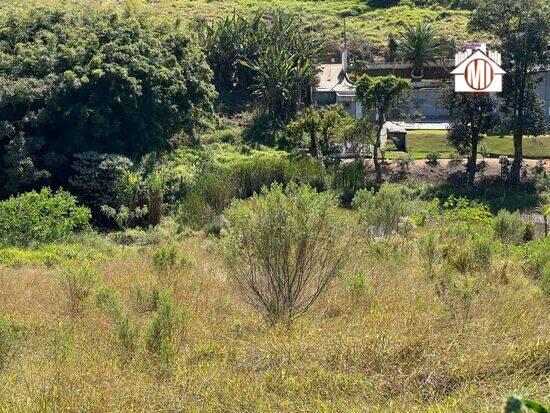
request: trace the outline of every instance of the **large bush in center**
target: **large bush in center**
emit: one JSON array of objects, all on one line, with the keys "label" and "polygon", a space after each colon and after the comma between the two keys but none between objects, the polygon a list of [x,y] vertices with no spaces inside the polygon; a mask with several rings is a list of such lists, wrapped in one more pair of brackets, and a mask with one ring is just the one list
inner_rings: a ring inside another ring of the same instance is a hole
[{"label": "large bush in center", "polygon": [[91,216],[90,211],[87,207],[78,206],[76,198],[69,193],[61,190],[54,193],[48,188],[44,188],[39,192],[34,191],[0,202],[0,246],[9,245],[26,246],[34,242],[47,242],[59,240],[67,236],[72,232],[84,229],[88,226]]},{"label": "large bush in center", "polygon": [[264,188],[260,194],[255,194],[250,202],[238,201],[226,211],[227,225],[227,234],[224,238],[224,251],[229,272],[250,304],[264,315],[269,322],[274,323],[281,320],[290,320],[305,313],[316,300],[327,288],[340,271],[349,240],[343,219],[337,218],[336,197],[328,192],[320,193],[308,186],[291,183],[285,188],[280,184],[273,184],[270,189]]}]

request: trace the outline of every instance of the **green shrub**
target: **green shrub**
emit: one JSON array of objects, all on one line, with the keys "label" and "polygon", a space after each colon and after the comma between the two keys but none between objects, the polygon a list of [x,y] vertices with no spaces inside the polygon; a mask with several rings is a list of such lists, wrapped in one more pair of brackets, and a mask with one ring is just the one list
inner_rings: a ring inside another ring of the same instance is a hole
[{"label": "green shrub", "polygon": [[374,177],[369,175],[362,160],[358,160],[351,163],[340,164],[333,167],[330,171],[330,187],[339,195],[342,202],[347,205],[351,204],[356,192],[362,189],[369,189],[373,188],[375,184]]},{"label": "green shrub", "polygon": [[550,264],[550,237],[544,237],[527,243],[521,246],[520,253],[522,260],[524,270],[528,275],[537,280],[541,278],[544,272],[545,267]]},{"label": "green shrub", "polygon": [[328,192],[319,193],[309,186],[291,183],[285,188],[279,184],[273,184],[270,189],[264,188],[260,194],[255,194],[250,202],[236,202],[226,211],[227,233],[223,239],[224,253],[229,274],[236,282],[245,298],[256,309],[272,324],[282,321],[290,321],[306,312],[338,274],[343,264],[342,260],[348,243],[346,223],[337,217],[336,197]]},{"label": "green shrub", "polygon": [[373,294],[373,290],[371,286],[367,283],[365,274],[358,272],[352,276],[347,279],[347,284],[352,296],[352,300],[357,303],[358,302]]},{"label": "green shrub", "polygon": [[151,353],[160,356],[162,362],[167,365],[172,361],[178,350],[182,342],[185,329],[185,317],[183,312],[176,307],[171,296],[166,291],[161,290],[158,297],[158,309],[150,324],[146,334],[146,349]]},{"label": "green shrub", "polygon": [[48,188],[44,188],[38,192],[34,191],[0,202],[0,245],[27,246],[32,243],[41,243],[61,240],[74,232],[83,230],[89,227],[89,221],[91,217],[89,208],[78,206],[76,198],[69,193],[61,190],[54,193]]},{"label": "green shrub", "polygon": [[164,176],[161,172],[156,172],[151,174],[146,178],[145,183],[147,194],[147,199],[148,221],[149,225],[156,226],[160,224],[164,207],[164,199],[166,187],[166,181]]},{"label": "green shrub", "polygon": [[492,241],[489,237],[479,234],[474,237],[465,236],[461,233],[457,233],[453,236],[447,232],[447,241],[442,246],[442,252],[444,260],[447,266],[460,273],[465,274],[476,271],[489,271],[491,268],[492,259],[494,252]]},{"label": "green shrub", "polygon": [[526,412],[541,413],[547,413],[550,411],[549,407],[545,407],[545,406],[537,402],[520,396],[512,395],[507,399],[503,409],[503,413],[522,413]]},{"label": "green shrub", "polygon": [[500,210],[494,220],[494,231],[497,238],[504,243],[516,245],[522,243],[524,231],[525,226],[518,211],[511,213],[505,210]]},{"label": "green shrub", "polygon": [[398,156],[395,161],[398,166],[399,166],[400,172],[404,174],[405,173],[410,170],[410,166],[414,161],[413,157],[409,154]]},{"label": "green shrub", "polygon": [[[202,229],[206,226],[218,221],[218,217],[234,198],[245,199],[260,191],[263,186],[269,186],[275,182],[284,184],[294,181],[298,183],[306,183],[320,190],[326,188],[324,167],[322,163],[306,158],[291,159],[286,153],[280,151],[266,150],[255,150],[245,153],[235,153],[235,148],[229,149],[224,146],[212,146],[207,150],[212,152],[200,161],[200,166],[193,173],[194,177],[187,192],[178,207],[178,221],[196,230]],[[189,162],[197,162],[195,158]]]},{"label": "green shrub", "polygon": [[123,307],[121,303],[118,294],[113,290],[107,287],[101,287],[96,294],[96,301],[98,308],[107,314],[114,326],[118,341],[123,351],[125,356],[131,357],[135,352],[138,344],[139,332],[139,327],[131,323],[128,313]]},{"label": "green shrub", "polygon": [[157,311],[159,304],[161,292],[161,288],[157,285],[148,288],[141,285],[133,285],[130,290],[132,299],[133,306],[138,313],[147,313]]},{"label": "green shrub", "polygon": [[428,271],[428,275],[433,278],[435,266],[440,258],[439,242],[438,239],[437,234],[434,230],[430,230],[425,232],[418,237],[418,250],[420,259],[421,259]]},{"label": "green shrub", "polygon": [[181,222],[191,226],[191,228],[198,230],[216,219],[238,194],[237,188],[230,174],[226,171],[221,170],[216,173],[206,173],[200,180],[190,191],[182,201],[179,206],[178,211],[178,218]]},{"label": "green shrub", "polygon": [[529,221],[527,222],[526,222],[524,226],[522,239],[524,242],[528,242],[533,240],[535,236],[535,226],[533,222]]},{"label": "green shrub", "polygon": [[11,321],[4,315],[0,313],[0,371],[4,368],[13,353],[17,339],[16,331]]},{"label": "green shrub", "polygon": [[545,266],[542,273],[539,284],[541,289],[546,295],[550,296],[550,262],[545,265]]},{"label": "green shrub", "polygon": [[438,152],[428,152],[426,155],[427,164],[428,163],[434,165],[438,163],[438,161],[440,158],[440,153]]},{"label": "green shrub", "polygon": [[451,267],[443,266],[437,277],[436,289],[437,293],[450,313],[453,320],[459,321],[463,326],[471,318],[471,306],[478,292],[478,280],[469,273],[458,272]]},{"label": "green shrub", "polygon": [[101,275],[91,264],[79,262],[80,263],[71,263],[64,266],[60,273],[60,278],[61,286],[67,298],[69,310],[71,314],[76,314],[80,312],[86,299],[90,296],[92,292],[100,280]]},{"label": "green shrub", "polygon": [[156,272],[160,274],[174,274],[182,270],[191,266],[191,262],[185,257],[180,254],[174,245],[168,244],[170,245],[164,245],[157,249],[153,255],[153,267]]},{"label": "green shrub", "polygon": [[405,195],[402,188],[397,185],[383,184],[378,192],[371,190],[362,190],[358,191],[353,200],[352,205],[359,212],[360,221],[368,237],[384,237],[397,232],[399,228],[400,218],[406,216],[410,211],[410,204]]},{"label": "green shrub", "polygon": [[485,205],[464,198],[451,196],[443,204],[443,213],[445,220],[453,222],[460,222],[464,224],[468,227],[481,226],[486,226],[492,223],[492,216],[489,208]]}]

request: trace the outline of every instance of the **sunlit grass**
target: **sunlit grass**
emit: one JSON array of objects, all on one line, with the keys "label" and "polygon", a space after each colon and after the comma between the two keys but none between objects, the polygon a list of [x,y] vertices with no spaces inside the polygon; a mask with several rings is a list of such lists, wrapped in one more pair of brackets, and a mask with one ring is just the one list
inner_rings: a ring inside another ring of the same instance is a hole
[{"label": "sunlit grass", "polygon": [[[176,242],[178,250],[192,261],[192,267],[181,272],[171,290],[178,306],[186,310],[185,341],[169,369],[161,368],[155,358],[144,350],[143,340],[132,359],[124,357],[108,318],[89,299],[80,315],[69,316],[65,297],[55,270],[41,269],[29,263],[20,268],[0,268],[0,311],[8,315],[23,333],[14,356],[0,375],[0,411],[68,410],[117,411],[266,411],[289,412],[332,411],[495,411],[510,392],[517,391],[548,403],[547,370],[550,328],[547,305],[536,286],[525,277],[517,261],[511,261],[505,282],[491,272],[474,302],[471,322],[463,326],[452,320],[439,299],[411,240],[396,239],[397,251],[380,245],[374,255],[359,237],[348,253],[344,274],[310,312],[291,327],[268,328],[258,316],[240,300],[222,265],[215,240],[198,235]],[[151,262],[156,246],[142,248],[140,253],[110,258],[96,263],[104,284],[117,291],[133,323],[145,332],[153,315],[139,313],[133,308],[133,287],[159,282]],[[351,295],[346,278],[359,272],[365,275],[369,288],[363,296]]]},{"label": "sunlit grass", "polygon": [[[442,157],[446,157],[449,153],[457,151],[449,143],[446,138],[446,132],[441,130],[417,130],[407,132],[407,147],[410,153],[416,158],[424,158],[426,153],[434,151],[440,153]],[[532,137],[526,136],[523,140],[523,152],[525,157],[542,158],[550,158],[550,136]],[[497,156],[502,155],[513,156],[514,152],[513,140],[511,136],[488,136],[483,142],[487,145],[488,149],[492,156]]]}]

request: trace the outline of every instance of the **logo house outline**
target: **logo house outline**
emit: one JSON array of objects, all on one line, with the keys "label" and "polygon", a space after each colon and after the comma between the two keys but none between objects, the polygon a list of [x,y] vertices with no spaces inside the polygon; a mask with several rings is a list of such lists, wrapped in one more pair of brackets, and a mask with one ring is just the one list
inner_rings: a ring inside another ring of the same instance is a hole
[{"label": "logo house outline", "polygon": [[487,53],[486,45],[482,43],[474,48],[466,49],[466,51],[455,54],[455,63],[456,67],[451,73],[455,78],[455,92],[478,93],[502,92],[502,77],[506,72],[500,67],[501,61],[501,55],[497,52],[491,52]]}]

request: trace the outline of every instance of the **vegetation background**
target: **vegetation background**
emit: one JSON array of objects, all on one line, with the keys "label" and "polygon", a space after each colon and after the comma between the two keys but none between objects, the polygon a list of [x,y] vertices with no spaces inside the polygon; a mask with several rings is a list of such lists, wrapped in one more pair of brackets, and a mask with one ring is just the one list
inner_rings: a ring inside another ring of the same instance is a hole
[{"label": "vegetation background", "polygon": [[[495,412],[512,393],[550,404],[550,173],[543,161],[524,163],[521,186],[508,186],[509,163],[486,159],[487,153],[511,153],[511,139],[487,136],[475,182],[466,185],[463,158],[440,132],[412,132],[407,153],[387,152],[380,161],[379,182],[369,161],[335,162],[329,148],[351,134],[362,144],[376,139],[371,124],[349,120],[338,107],[301,110],[309,98],[307,90],[313,76],[311,54],[336,51],[342,44],[344,18],[351,43],[372,57],[383,57],[390,39],[412,23],[429,21],[444,36],[466,41],[466,24],[476,1],[297,0],[259,1],[171,0],[141,1],[0,0],[0,144],[3,149],[0,173],[4,201],[0,201],[0,411],[168,411],[279,412],[342,411]],[[525,138],[525,154],[548,157],[548,138]],[[206,22],[216,33],[209,39],[219,46],[213,53],[203,53]],[[528,400],[511,397],[503,411],[520,412]],[[255,21],[255,9],[281,9]],[[247,101],[244,112],[226,113],[239,100]],[[227,54],[226,39],[230,46],[247,47],[237,55]],[[405,88],[407,82],[384,78]]]}]

